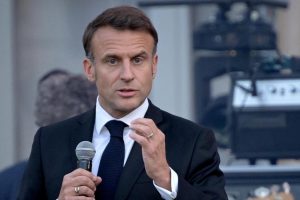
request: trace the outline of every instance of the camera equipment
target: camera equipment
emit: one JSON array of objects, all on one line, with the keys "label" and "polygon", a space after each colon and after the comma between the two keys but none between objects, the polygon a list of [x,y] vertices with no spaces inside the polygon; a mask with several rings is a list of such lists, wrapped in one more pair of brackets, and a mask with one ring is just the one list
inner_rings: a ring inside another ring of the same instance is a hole
[{"label": "camera equipment", "polygon": [[299,144],[300,136],[299,132],[300,128],[300,75],[293,74],[289,75],[270,75],[262,74],[256,76],[256,86],[257,94],[253,96],[253,89],[250,76],[239,74],[232,75],[232,92],[231,96],[232,122],[232,150],[238,158],[247,158],[251,159],[264,158],[272,159],[283,158],[295,158],[300,157],[300,153]]}]

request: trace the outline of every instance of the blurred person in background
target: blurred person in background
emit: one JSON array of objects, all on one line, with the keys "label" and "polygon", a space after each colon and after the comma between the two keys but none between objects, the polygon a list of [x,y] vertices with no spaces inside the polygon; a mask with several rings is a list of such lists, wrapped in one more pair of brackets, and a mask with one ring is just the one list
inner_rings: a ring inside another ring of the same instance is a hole
[{"label": "blurred person in background", "polygon": [[[76,75],[60,69],[56,69],[48,72],[38,81],[37,94],[35,106],[35,114],[36,126],[41,127],[58,122],[82,113],[94,107],[95,105],[97,94],[97,90],[95,86],[82,75]],[[0,200],[15,200],[19,189],[19,187],[23,173],[26,167],[27,161],[22,161],[0,172]]]},{"label": "blurred person in background", "polygon": [[53,70],[40,79],[39,83],[35,114],[36,119],[36,123],[38,127],[44,126],[55,123],[74,116],[84,112],[90,109],[95,106],[97,94],[97,90],[94,84],[87,80],[87,78],[82,75],[76,75],[68,73],[64,71],[58,70]]}]

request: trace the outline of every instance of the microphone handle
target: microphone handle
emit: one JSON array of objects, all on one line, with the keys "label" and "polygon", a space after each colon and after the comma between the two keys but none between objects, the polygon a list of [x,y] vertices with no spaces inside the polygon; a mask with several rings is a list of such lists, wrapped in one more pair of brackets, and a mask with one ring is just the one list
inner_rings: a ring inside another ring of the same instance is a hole
[{"label": "microphone handle", "polygon": [[78,160],[77,163],[77,168],[81,168],[87,170],[87,171],[91,171],[92,165],[92,161],[90,160]]}]

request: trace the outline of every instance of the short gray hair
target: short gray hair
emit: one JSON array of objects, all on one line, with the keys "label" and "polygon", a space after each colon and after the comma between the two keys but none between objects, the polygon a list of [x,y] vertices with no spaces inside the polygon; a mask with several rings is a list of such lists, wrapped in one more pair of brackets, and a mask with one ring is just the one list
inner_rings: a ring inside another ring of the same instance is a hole
[{"label": "short gray hair", "polygon": [[39,81],[36,102],[36,107],[35,111],[36,123],[39,126],[45,126],[74,116],[82,113],[94,107],[96,102],[97,90],[95,84],[89,81],[82,75],[76,75],[63,71],[55,70],[55,73],[52,71],[47,74]]}]

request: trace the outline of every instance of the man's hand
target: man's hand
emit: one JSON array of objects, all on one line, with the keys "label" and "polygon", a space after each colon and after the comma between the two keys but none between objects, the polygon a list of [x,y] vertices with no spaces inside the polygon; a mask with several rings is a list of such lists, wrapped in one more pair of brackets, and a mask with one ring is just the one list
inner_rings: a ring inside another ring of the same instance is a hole
[{"label": "man's hand", "polygon": [[58,199],[61,200],[75,200],[79,199],[86,200],[94,200],[95,198],[95,193],[97,185],[102,181],[100,177],[95,176],[90,172],[86,170],[82,169],[77,169],[64,176],[60,192]]},{"label": "man's hand", "polygon": [[143,160],[145,165],[146,172],[149,177],[154,180],[155,184],[167,190],[171,191],[171,172],[168,164],[166,159],[165,144],[165,135],[158,129],[153,120],[144,118],[140,118],[133,121],[130,126],[134,131],[130,132],[130,137],[134,140],[141,145],[142,149]]}]

